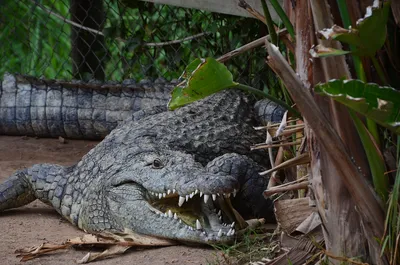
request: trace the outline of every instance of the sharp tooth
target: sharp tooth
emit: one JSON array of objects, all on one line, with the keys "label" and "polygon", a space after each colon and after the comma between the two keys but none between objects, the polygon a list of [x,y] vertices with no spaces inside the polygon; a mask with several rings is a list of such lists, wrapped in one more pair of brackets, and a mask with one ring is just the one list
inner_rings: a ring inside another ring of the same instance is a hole
[{"label": "sharp tooth", "polygon": [[159,199],[163,198],[162,197],[162,193],[159,193],[158,196]]},{"label": "sharp tooth", "polygon": [[235,188],[233,192],[233,197],[236,197],[237,190]]},{"label": "sharp tooth", "polygon": [[221,228],[218,232],[217,236],[220,237],[222,236],[222,230]]},{"label": "sharp tooth", "polygon": [[222,216],[219,216],[219,221],[222,222]]},{"label": "sharp tooth", "polygon": [[200,195],[198,196],[202,197],[203,196],[203,192],[200,191]]},{"label": "sharp tooth", "polygon": [[204,197],[204,203],[208,203],[207,202],[210,196],[207,194],[205,194]]},{"label": "sharp tooth", "polygon": [[178,219],[178,217],[176,213],[175,212],[173,218],[176,219]]},{"label": "sharp tooth", "polygon": [[230,236],[232,232],[232,229],[231,229],[227,232],[227,236]]},{"label": "sharp tooth", "polygon": [[235,229],[232,229],[231,234],[232,237],[235,233]]},{"label": "sharp tooth", "polygon": [[181,207],[185,201],[185,197],[180,196],[179,199],[178,206]]},{"label": "sharp tooth", "polygon": [[232,222],[231,227],[232,228],[234,228],[235,224],[235,222]]},{"label": "sharp tooth", "polygon": [[173,194],[177,192],[176,191],[174,188],[172,191]]},{"label": "sharp tooth", "polygon": [[168,196],[171,192],[171,190],[169,188],[167,191]]},{"label": "sharp tooth", "polygon": [[180,225],[182,222],[182,220],[180,218],[179,221]]},{"label": "sharp tooth", "polygon": [[171,209],[170,211],[169,209],[168,213],[168,217],[172,218],[173,216]]},{"label": "sharp tooth", "polygon": [[162,195],[164,199],[166,197],[166,193],[164,193]]},{"label": "sharp tooth", "polygon": [[196,221],[196,228],[197,230],[201,230],[202,228],[201,224],[197,218]]},{"label": "sharp tooth", "polygon": [[190,199],[191,197],[192,199],[195,194],[193,191],[190,195]]},{"label": "sharp tooth", "polygon": [[219,215],[217,216],[221,216],[221,210],[219,210],[217,214]]},{"label": "sharp tooth", "polygon": [[168,217],[168,215],[166,211],[164,214],[164,217]]},{"label": "sharp tooth", "polygon": [[197,188],[194,193],[195,195],[199,192]]},{"label": "sharp tooth", "polygon": [[189,195],[186,195],[186,198],[185,198],[187,202],[189,199]]},{"label": "sharp tooth", "polygon": [[214,202],[215,201],[217,197],[217,195],[216,194],[212,194],[212,198]]}]

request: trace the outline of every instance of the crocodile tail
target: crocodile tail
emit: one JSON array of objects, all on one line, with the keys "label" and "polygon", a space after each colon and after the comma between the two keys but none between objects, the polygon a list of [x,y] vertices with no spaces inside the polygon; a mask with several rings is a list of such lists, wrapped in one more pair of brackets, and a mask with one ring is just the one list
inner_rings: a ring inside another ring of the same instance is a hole
[{"label": "crocodile tail", "polygon": [[0,186],[0,211],[7,210],[7,209],[16,208],[28,204],[36,199],[34,192],[28,180],[25,176],[25,171],[19,171],[13,175],[3,183]]},{"label": "crocodile tail", "polygon": [[146,80],[136,83],[131,80],[126,80],[120,84],[116,84],[93,82],[88,83],[78,82],[67,82],[52,80],[44,80],[26,76],[5,74],[0,85],[0,135],[23,135],[45,137],[60,137],[79,139],[102,139],[123,120],[131,118],[134,112],[147,108],[167,104],[173,84],[161,79],[151,82]]}]

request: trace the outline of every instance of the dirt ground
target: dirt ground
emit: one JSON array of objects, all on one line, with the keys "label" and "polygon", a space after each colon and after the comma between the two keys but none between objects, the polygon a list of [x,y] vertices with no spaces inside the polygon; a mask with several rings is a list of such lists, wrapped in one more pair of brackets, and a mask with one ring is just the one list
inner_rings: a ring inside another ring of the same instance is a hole
[{"label": "dirt ground", "polygon": [[[44,242],[61,243],[67,239],[82,235],[82,232],[60,217],[56,211],[39,201],[35,201],[29,205],[13,210],[0,213],[0,264],[6,265],[15,264],[22,264],[13,252],[19,248],[35,246]],[[62,144],[58,139],[40,139],[24,137],[16,137],[0,136],[0,183],[16,170],[38,163],[55,163],[63,165],[73,165],[98,142],[86,141],[74,141],[68,140],[66,144]],[[94,264],[108,265],[117,264],[149,264],[153,265],[164,264],[217,264],[220,256],[217,252],[210,248],[196,248],[184,246],[167,247],[143,250],[129,250],[126,254],[102,261],[95,262]],[[50,264],[54,265],[67,264],[75,264],[76,260],[80,259],[88,252],[71,249],[58,252],[24,263],[28,265],[38,264],[43,265]]]}]

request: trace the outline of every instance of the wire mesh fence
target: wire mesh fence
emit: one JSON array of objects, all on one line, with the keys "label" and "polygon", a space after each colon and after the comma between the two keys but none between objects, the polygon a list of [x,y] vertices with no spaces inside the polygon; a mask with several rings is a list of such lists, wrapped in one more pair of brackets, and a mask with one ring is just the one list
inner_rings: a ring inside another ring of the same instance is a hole
[{"label": "wire mesh fence", "polygon": [[[169,80],[179,77],[188,63],[199,57],[217,57],[240,46],[265,35],[265,29],[262,24],[252,19],[137,1],[119,0],[3,0],[0,4],[0,77],[6,72],[17,73],[53,79],[80,79],[87,80],[92,79],[120,81],[129,78],[139,79],[163,77]],[[261,48],[238,56],[227,63],[228,68],[232,71],[235,80],[262,89],[271,86],[272,78],[264,63],[265,51]]]}]

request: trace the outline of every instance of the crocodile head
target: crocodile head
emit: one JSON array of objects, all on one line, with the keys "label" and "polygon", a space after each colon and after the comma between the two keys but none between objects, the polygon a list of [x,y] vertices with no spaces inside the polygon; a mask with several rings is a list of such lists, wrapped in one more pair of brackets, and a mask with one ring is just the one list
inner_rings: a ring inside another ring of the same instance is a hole
[{"label": "crocodile head", "polygon": [[231,176],[207,172],[206,168],[196,161],[192,155],[164,147],[162,148],[150,144],[138,146],[123,150],[119,155],[125,158],[124,165],[119,165],[119,170],[113,170],[113,174],[108,177],[105,184],[105,191],[100,191],[106,199],[107,211],[106,215],[114,222],[113,226],[122,229],[129,229],[136,232],[148,235],[182,241],[200,243],[215,243],[232,241],[237,230],[243,228],[245,223],[241,217],[232,207],[230,203],[230,196],[234,196],[239,187],[236,179]]}]

